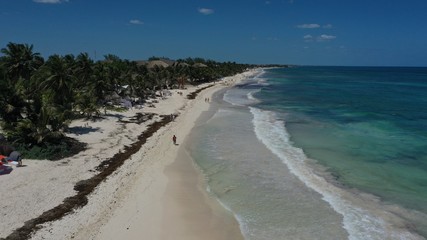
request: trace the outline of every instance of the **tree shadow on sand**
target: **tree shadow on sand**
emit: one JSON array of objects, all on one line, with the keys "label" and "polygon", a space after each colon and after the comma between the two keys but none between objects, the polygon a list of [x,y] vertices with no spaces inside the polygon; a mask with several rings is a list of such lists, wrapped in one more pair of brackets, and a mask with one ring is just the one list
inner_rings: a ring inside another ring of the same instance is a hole
[{"label": "tree shadow on sand", "polygon": [[[46,211],[39,216],[25,222],[23,226],[13,231],[5,240],[18,240],[29,239],[32,233],[41,228],[40,224],[60,219],[66,215],[72,213],[77,208],[85,206],[88,202],[88,195],[92,193],[95,188],[117,169],[128,159],[134,154],[138,152],[151,136],[164,126],[173,121],[174,117],[161,115],[161,120],[148,125],[147,129],[138,137],[138,140],[129,146],[125,146],[124,150],[120,151],[110,158],[100,163],[96,168],[97,174],[91,178],[77,182],[74,187],[76,194],[67,198],[59,205],[51,209]],[[148,117],[148,119],[152,119],[156,114],[142,114],[135,117],[136,122],[142,121]],[[194,99],[200,91],[207,88],[206,87],[201,90],[196,91],[189,96],[189,99]]]},{"label": "tree shadow on sand", "polygon": [[68,128],[68,131],[71,133],[78,135],[82,135],[91,133],[100,130],[100,128],[98,127],[94,128],[89,126],[90,127],[86,127],[76,126],[77,127],[72,127]]}]

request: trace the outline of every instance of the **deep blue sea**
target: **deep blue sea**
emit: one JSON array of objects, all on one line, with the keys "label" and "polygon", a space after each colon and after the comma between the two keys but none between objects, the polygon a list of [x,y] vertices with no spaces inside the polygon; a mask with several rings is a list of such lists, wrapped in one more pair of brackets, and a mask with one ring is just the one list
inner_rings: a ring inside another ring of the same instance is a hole
[{"label": "deep blue sea", "polygon": [[217,96],[211,117],[195,131],[194,137],[199,143],[190,148],[193,157],[206,176],[210,192],[238,218],[246,239],[427,239],[427,68],[355,67],[295,67],[258,70],[241,84]]}]

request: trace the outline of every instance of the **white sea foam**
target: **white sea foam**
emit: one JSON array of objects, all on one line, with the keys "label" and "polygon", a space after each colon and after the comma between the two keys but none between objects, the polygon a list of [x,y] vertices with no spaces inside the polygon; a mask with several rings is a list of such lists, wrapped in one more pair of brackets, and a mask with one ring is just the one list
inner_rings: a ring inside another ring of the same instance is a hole
[{"label": "white sea foam", "polygon": [[[248,226],[242,217],[236,213],[232,211],[232,209],[226,204],[218,198],[215,198],[220,205],[227,211],[231,214],[232,214],[239,224],[239,228],[245,239],[248,239],[247,233],[248,235],[249,230]],[[206,190],[209,194],[213,194],[212,190],[211,192],[211,187],[208,185],[206,185]],[[200,171],[203,171],[200,169],[199,167]]]},{"label": "white sea foam", "polygon": [[247,98],[252,101],[255,102],[259,102],[259,100],[252,95],[260,91],[260,89],[257,89],[259,90],[252,91],[247,94]]},{"label": "white sea foam", "polygon": [[225,209],[234,216],[234,217],[237,221],[239,225],[240,230],[244,238],[245,239],[249,239],[248,233],[249,235],[250,230],[247,223],[246,222],[241,216],[232,211],[232,209],[222,201],[217,198],[218,203]]},{"label": "white sea foam", "polygon": [[[286,164],[290,171],[295,175],[310,188],[321,194],[324,200],[329,203],[334,210],[343,216],[343,226],[349,234],[349,239],[422,239],[422,238],[409,232],[404,230],[404,223],[396,219],[397,217],[390,213],[384,212],[371,206],[369,210],[357,196],[328,182],[322,177],[316,174],[313,168],[309,166],[307,158],[302,150],[293,146],[291,142],[284,122],[278,120],[273,112],[261,110],[250,106],[250,110],[253,115],[253,122],[256,136],[263,144]],[[393,220],[393,224],[383,219]]]},{"label": "white sea foam", "polygon": [[223,100],[235,106],[244,106],[244,104],[235,97],[231,97],[235,94],[230,93],[232,92],[229,92],[233,90],[229,90],[224,94],[223,99]]},{"label": "white sea foam", "polygon": [[258,103],[260,101],[254,97],[253,98],[253,94],[261,90],[259,89],[254,90],[248,89],[229,89],[224,95],[223,100],[235,106],[245,106]]},{"label": "white sea foam", "polygon": [[265,86],[269,86],[270,85],[266,79],[262,78],[258,78],[260,77],[256,78],[258,80],[257,84],[260,85]]},{"label": "white sea foam", "polygon": [[224,101],[225,101],[235,106],[245,106],[258,103],[260,101],[254,97],[253,98],[253,94],[260,91],[262,86],[265,86],[270,85],[265,81],[267,80],[260,77],[266,72],[264,70],[260,69],[253,78],[247,78],[246,81],[250,81],[255,83],[248,85],[259,86],[260,88],[258,89],[252,90],[254,89],[234,88],[230,89],[225,93],[223,97]]}]

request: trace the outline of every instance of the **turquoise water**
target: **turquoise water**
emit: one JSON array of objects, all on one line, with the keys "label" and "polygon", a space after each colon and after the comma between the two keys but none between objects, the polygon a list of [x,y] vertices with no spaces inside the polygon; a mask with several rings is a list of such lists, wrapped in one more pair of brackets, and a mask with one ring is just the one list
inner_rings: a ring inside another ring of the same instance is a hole
[{"label": "turquoise water", "polygon": [[194,144],[189,147],[189,151],[205,175],[211,194],[236,215],[246,239],[424,239],[427,235],[427,105],[427,68],[387,68],[299,67],[297,68],[261,70],[247,79],[244,83],[216,96],[212,104],[210,120],[201,123],[192,136]]},{"label": "turquoise water", "polygon": [[270,70],[265,76],[271,85],[265,87],[255,96],[261,100],[257,107],[274,111],[285,118],[286,127],[296,145],[302,148],[308,156],[317,160],[324,165],[344,184],[379,196],[385,201],[397,203],[409,208],[422,211],[427,213],[427,68],[322,68],[309,67],[303,68]]}]

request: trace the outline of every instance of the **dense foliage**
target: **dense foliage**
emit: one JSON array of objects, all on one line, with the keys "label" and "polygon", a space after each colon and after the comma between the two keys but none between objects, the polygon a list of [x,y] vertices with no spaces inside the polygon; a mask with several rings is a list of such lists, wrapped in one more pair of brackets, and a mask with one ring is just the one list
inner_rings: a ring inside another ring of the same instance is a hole
[{"label": "dense foliage", "polygon": [[[26,44],[9,43],[6,47],[1,49],[0,65],[0,117],[2,132],[6,135],[8,140],[16,145],[25,146],[29,149],[36,148],[43,148],[54,145],[61,145],[65,139],[65,133],[71,120],[77,117],[92,118],[101,114],[100,110],[114,97],[118,97],[143,100],[153,95],[158,90],[182,87],[182,83],[191,84],[197,84],[214,80],[241,72],[251,66],[229,62],[223,63],[197,58],[192,58],[177,60],[168,66],[154,65],[150,66],[146,63],[125,60],[113,55],[106,55],[104,60],[96,62],[89,57],[87,53],[82,53],[77,56],[71,55],[53,55],[45,59],[39,54],[33,51],[33,46]],[[163,59],[152,57],[152,61]]]}]

